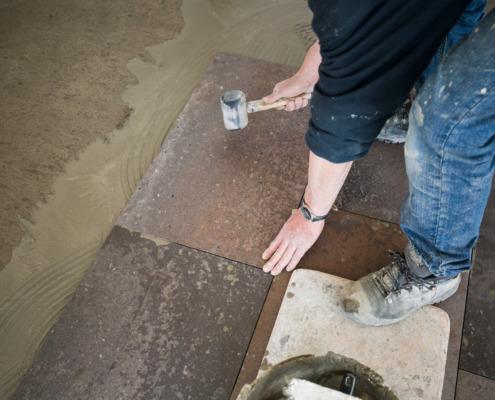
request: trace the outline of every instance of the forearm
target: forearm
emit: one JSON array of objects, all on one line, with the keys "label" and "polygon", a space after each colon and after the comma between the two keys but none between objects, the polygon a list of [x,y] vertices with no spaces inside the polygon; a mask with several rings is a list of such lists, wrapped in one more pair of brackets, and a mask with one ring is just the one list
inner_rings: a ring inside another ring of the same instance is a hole
[{"label": "forearm", "polygon": [[301,66],[295,75],[300,75],[305,77],[307,79],[311,80],[313,86],[318,80],[318,70],[322,59],[321,58],[319,42],[317,40],[308,50]]},{"label": "forearm", "polygon": [[319,215],[323,215],[329,212],[338,194],[344,183],[352,165],[352,161],[341,163],[333,163],[316,155],[310,150],[308,176],[308,184],[305,193],[305,200],[313,213]]}]

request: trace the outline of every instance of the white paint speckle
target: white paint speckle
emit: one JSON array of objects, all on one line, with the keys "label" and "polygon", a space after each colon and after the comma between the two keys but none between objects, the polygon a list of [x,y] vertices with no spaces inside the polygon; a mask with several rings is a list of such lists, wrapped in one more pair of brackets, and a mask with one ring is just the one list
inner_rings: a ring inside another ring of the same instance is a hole
[{"label": "white paint speckle", "polygon": [[424,122],[424,114],[423,114],[421,106],[419,104],[415,104],[417,105],[414,108],[414,116],[417,122],[418,126],[423,126]]},{"label": "white paint speckle", "polygon": [[483,88],[480,90],[480,94],[485,95],[487,94],[487,88]]}]

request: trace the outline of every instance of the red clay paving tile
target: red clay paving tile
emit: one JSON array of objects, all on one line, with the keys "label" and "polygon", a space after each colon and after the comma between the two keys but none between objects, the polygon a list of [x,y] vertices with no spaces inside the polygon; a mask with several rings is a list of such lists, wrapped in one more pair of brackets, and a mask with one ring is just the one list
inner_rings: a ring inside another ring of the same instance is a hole
[{"label": "red clay paving tile", "polygon": [[397,225],[346,212],[340,211],[331,215],[326,222],[324,230],[320,238],[300,262],[301,267],[313,269],[354,280],[378,269],[390,262],[389,251],[402,251],[406,243],[406,239]]},{"label": "red clay paving tile", "polygon": [[49,336],[31,368],[22,381],[13,399],[37,400],[152,399],[229,399],[272,279],[260,270],[175,244],[159,245],[117,226],[112,232],[99,254],[93,267],[86,276]]},{"label": "red clay paving tile", "polygon": [[[292,68],[242,57],[217,55],[169,134],[162,148],[117,223],[130,229],[260,267],[262,262],[260,255],[298,203],[306,182],[307,157],[308,153],[304,140],[308,116],[307,111],[290,113],[273,111],[251,114],[248,127],[238,132],[227,132],[223,127],[218,98],[226,89],[239,88],[247,93],[249,99],[258,98],[269,92],[274,82],[294,72]],[[402,163],[402,146],[377,144],[368,157],[356,163],[339,203],[346,209],[386,220],[397,220],[406,182],[404,177]]]},{"label": "red clay paving tile", "polygon": [[159,153],[117,223],[127,228],[259,267],[261,253],[299,201],[306,182],[308,152],[304,140],[308,118],[307,111],[290,113],[278,111],[269,111],[249,115],[249,126],[240,131],[230,132],[224,130],[218,97],[227,89],[241,89],[247,94],[248,100],[260,98],[270,92],[275,82],[294,73],[292,68],[243,57],[217,55],[180,115],[175,126],[168,135]]},{"label": "red clay paving tile", "polygon": [[400,218],[400,208],[408,193],[408,182],[405,170],[403,145],[379,143],[375,142],[367,156],[355,162],[336,202],[337,206],[341,209],[399,224]]}]

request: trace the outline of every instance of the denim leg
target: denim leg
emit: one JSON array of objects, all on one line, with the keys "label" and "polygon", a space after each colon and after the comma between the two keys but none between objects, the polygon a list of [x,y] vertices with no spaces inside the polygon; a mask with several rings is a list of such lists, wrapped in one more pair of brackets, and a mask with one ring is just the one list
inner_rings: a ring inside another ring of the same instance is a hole
[{"label": "denim leg", "polygon": [[450,49],[472,33],[484,15],[484,11],[486,7],[487,0],[472,0],[468,5],[459,19],[449,32],[442,44],[432,58],[427,68],[423,72],[415,86],[418,91],[420,87],[431,74],[435,72],[435,71]]},{"label": "denim leg", "polygon": [[434,74],[429,77],[419,92],[410,112],[410,123],[405,149],[406,169],[409,181],[409,194],[402,208],[401,227],[412,245],[408,250],[433,274],[439,276],[454,276],[470,267],[471,253],[479,235],[479,228],[490,191],[494,171],[495,149],[495,45],[495,12],[492,11],[472,34],[449,54]]}]

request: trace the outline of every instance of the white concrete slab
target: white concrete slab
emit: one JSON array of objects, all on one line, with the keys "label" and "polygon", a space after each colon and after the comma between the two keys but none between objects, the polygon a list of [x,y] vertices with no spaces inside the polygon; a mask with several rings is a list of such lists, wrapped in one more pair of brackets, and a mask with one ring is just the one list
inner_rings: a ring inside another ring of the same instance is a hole
[{"label": "white concrete slab", "polygon": [[386,327],[367,327],[359,325],[345,318],[339,307],[338,294],[351,281],[316,271],[300,269],[293,273],[270,339],[259,376],[263,375],[267,366],[274,365],[286,359],[305,354],[323,355],[330,351],[352,358],[371,368],[383,377],[385,384],[393,390],[401,400],[440,400],[442,391],[446,361],[450,322],[447,313],[437,307],[427,306],[402,322]]}]

